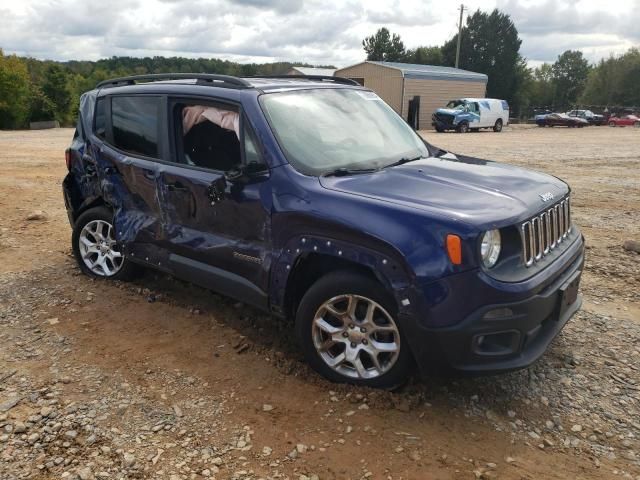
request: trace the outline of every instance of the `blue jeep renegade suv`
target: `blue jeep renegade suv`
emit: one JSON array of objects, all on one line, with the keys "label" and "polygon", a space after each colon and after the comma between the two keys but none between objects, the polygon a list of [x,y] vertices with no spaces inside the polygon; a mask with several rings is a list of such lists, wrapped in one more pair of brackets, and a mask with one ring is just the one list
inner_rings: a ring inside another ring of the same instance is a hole
[{"label": "blue jeep renegade suv", "polygon": [[415,363],[421,370],[442,365],[464,372],[494,372],[522,368],[537,360],[581,304],[578,286],[583,265],[584,243],[578,227],[572,223],[569,186],[558,178],[508,165],[449,153],[424,142],[378,95],[346,79],[317,77],[242,78],[200,74],[169,74],[120,78],[106,81],[81,97],[77,131],[66,156],[69,172],[62,186],[72,232],[72,246],[80,268],[89,276],[117,279],[129,278],[139,266],[156,268],[247,303],[283,319],[293,319],[305,357],[313,368],[331,380],[387,388],[401,384]]}]

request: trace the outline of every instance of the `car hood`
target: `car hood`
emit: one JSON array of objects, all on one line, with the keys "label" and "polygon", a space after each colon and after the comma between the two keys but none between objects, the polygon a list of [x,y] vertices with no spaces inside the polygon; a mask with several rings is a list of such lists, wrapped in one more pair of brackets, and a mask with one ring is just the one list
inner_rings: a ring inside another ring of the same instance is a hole
[{"label": "car hood", "polygon": [[442,113],[446,114],[455,115],[453,116],[463,112],[460,110],[444,108],[440,108],[436,110],[436,113]]},{"label": "car hood", "polygon": [[[321,177],[320,182],[324,188],[349,194],[362,196],[424,210],[438,216],[444,216],[475,226],[503,226],[526,219],[557,201],[569,192],[568,185],[556,177],[507,164],[454,155],[449,153],[443,156],[427,158],[402,165],[386,168],[373,173],[360,174],[338,177]],[[549,193],[554,197],[549,199]]]}]

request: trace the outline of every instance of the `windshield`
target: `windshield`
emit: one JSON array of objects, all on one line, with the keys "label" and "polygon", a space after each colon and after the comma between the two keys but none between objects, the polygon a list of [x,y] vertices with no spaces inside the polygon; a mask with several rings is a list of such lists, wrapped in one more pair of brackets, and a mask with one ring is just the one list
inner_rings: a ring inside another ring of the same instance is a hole
[{"label": "windshield", "polygon": [[453,100],[448,103],[446,107],[450,109],[463,110],[465,106],[465,102],[461,100]]},{"label": "windshield", "polygon": [[424,142],[396,113],[373,92],[363,90],[327,88],[263,94],[260,99],[267,118],[289,162],[302,173],[310,175],[322,175],[339,169],[360,170],[378,169],[397,162],[402,159],[428,156],[429,152]]}]

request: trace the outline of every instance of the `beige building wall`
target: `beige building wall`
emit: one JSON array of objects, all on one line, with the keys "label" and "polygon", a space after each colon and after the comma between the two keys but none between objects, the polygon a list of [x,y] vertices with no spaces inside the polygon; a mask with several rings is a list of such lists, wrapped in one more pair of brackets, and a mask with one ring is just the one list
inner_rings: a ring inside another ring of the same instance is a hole
[{"label": "beige building wall", "polygon": [[470,97],[484,98],[486,93],[486,84],[482,82],[426,79],[413,79],[405,78],[404,105],[404,114],[405,120],[408,109],[408,103],[415,95],[420,96],[420,129],[432,129],[431,122],[431,118],[434,111],[438,108],[444,107],[448,101],[459,98]]},{"label": "beige building wall", "polygon": [[367,63],[363,63],[335,71],[335,76],[350,78],[358,81],[364,78],[364,86],[374,91],[399,114],[402,114],[402,97],[403,79],[402,72],[398,69]]}]

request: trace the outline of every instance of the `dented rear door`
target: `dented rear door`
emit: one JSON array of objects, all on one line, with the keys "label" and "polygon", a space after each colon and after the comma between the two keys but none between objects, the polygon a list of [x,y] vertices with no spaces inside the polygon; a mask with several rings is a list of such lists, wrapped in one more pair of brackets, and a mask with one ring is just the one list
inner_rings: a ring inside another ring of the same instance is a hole
[{"label": "dented rear door", "polygon": [[160,96],[123,96],[116,95],[106,97],[106,124],[105,141],[94,145],[93,154],[96,165],[103,197],[113,208],[116,239],[122,243],[126,254],[137,260],[162,268],[168,255],[158,246],[158,241],[163,231],[161,221],[161,207],[158,197],[159,165],[158,161],[163,154],[164,147],[161,138],[160,131],[164,126],[162,115],[165,99]]}]

